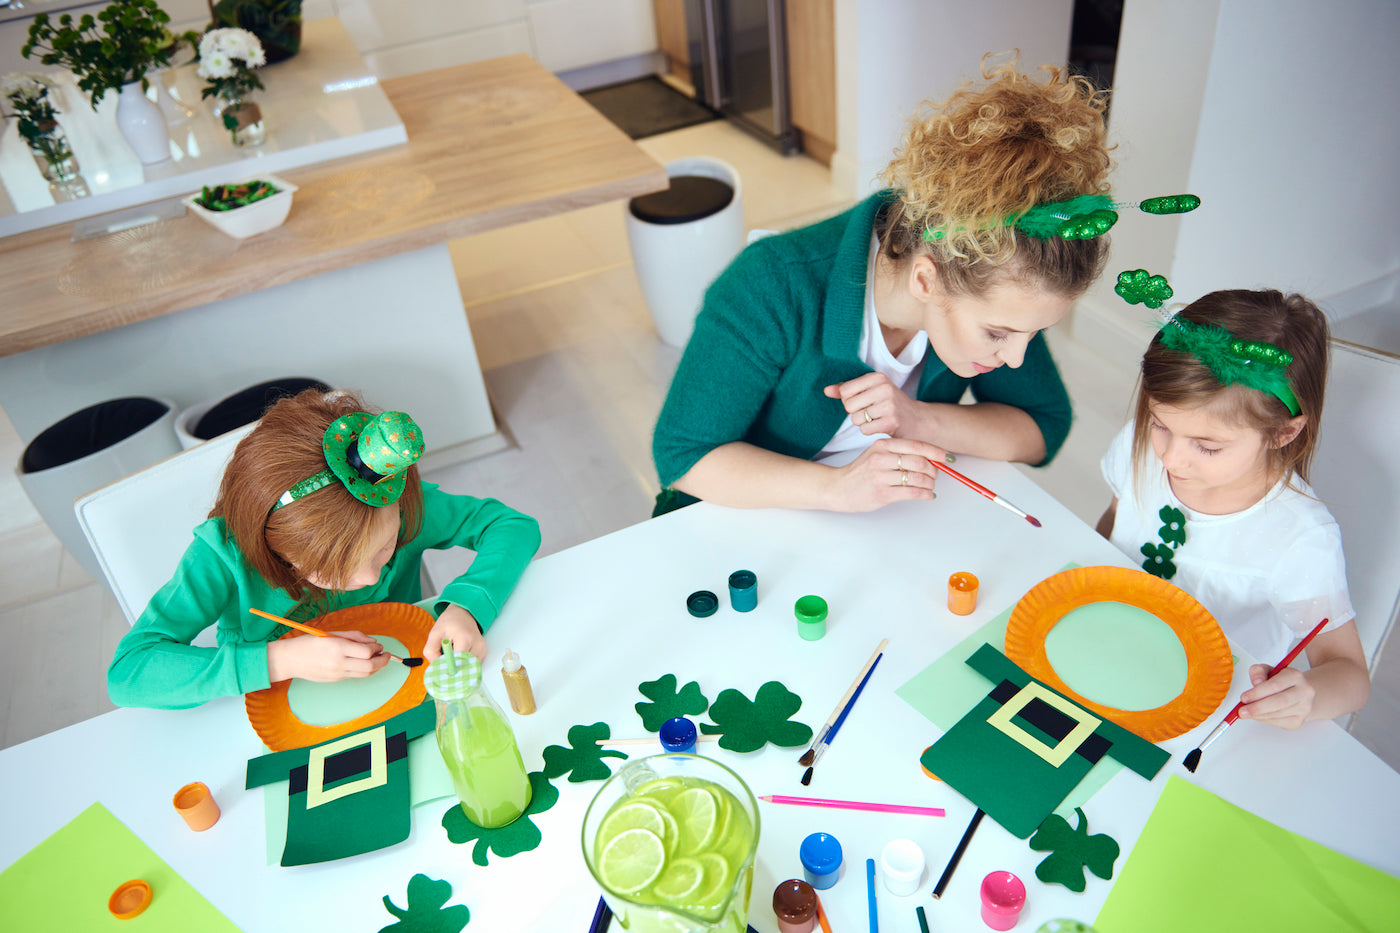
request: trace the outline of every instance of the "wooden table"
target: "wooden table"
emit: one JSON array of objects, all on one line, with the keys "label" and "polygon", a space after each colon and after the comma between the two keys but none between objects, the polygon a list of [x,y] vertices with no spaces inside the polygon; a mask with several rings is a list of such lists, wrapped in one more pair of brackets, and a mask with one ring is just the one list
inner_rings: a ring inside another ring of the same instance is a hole
[{"label": "wooden table", "polygon": [[[1126,557],[1012,467],[969,459],[959,467],[1041,519],[1039,531],[953,483],[932,503],[905,503],[862,515],[776,510],[733,510],[702,503],[533,562],[490,632],[486,685],[504,707],[498,660],[507,648],[517,652],[530,674],[539,711],[527,717],[508,713],[529,771],[540,770],[545,746],[566,744],[571,725],[608,722],[614,736],[642,735],[637,684],[673,672],[681,685],[693,679],[711,701],[726,687],[752,697],[761,684],[776,679],[803,699],[795,719],[818,728],[880,639],[889,638],[888,650],[807,789],[800,785],[799,748],[730,753],[708,742],[700,749],[738,772],[753,792],[910,803],[947,808],[946,819],[759,804],[761,829],[749,921],[761,933],[777,930],[769,899],[776,883],[802,874],[796,851],[806,833],[825,830],[842,841],[846,862],[839,882],[821,895],[837,933],[866,930],[864,863],[894,837],[910,838],[922,848],[930,866],[917,895],[879,898],[881,931],[915,931],[914,906],[924,905],[934,931],[979,931],[977,884],[991,870],[1011,870],[1025,880],[1030,894],[1017,930],[1033,931],[1051,917],[1095,918],[1113,883],[1090,876],[1083,895],[1036,881],[1033,870],[1044,855],[985,819],[941,901],[928,894],[973,811],[968,800],[923,776],[917,758],[941,732],[894,691],[1067,563],[1129,565]],[[288,869],[266,864],[263,793],[243,790],[245,760],[262,752],[236,697],[183,711],[120,710],[0,752],[0,866],[8,865],[97,799],[243,931],[377,929],[393,921],[379,903],[385,894],[402,908],[407,883],[419,871],[452,884],[451,903],[470,907],[470,931],[584,930],[599,894],[580,852],[580,821],[599,784],[554,780],[559,802],[533,819],[543,838],[536,849],[474,865],[470,845],[454,845],[440,826],[449,799],[418,806],[408,842],[342,861]],[[1247,686],[1248,659],[1241,657],[1229,696],[1199,728],[1163,744],[1173,756],[1153,781],[1120,772],[1085,805],[1093,833],[1108,833],[1121,843],[1120,872],[1170,774],[1186,779],[1245,809],[1392,874],[1400,874],[1400,776],[1332,723],[1310,723],[1294,733],[1242,721],[1211,747],[1197,775],[1180,764]],[[207,833],[192,834],[170,808],[171,794],[192,779],[209,784],[225,816]],[[824,639],[808,643],[797,636],[792,603],[806,593],[822,595],[832,607]],[[968,617],[946,610],[946,580],[962,569],[982,579],[978,609]],[[741,567],[757,573],[758,608],[746,614],[731,610],[725,590],[727,576]],[[720,609],[707,619],[688,616],[685,596],[702,588],[720,594]],[[625,748],[635,757],[660,750]]]},{"label": "wooden table", "polygon": [[375,404],[412,411],[434,451],[471,438],[463,422],[484,413],[488,432],[493,428],[446,244],[449,239],[664,188],[665,170],[570,89],[527,56],[518,55],[384,81],[383,87],[409,134],[407,145],[283,174],[300,187],[288,221],[275,231],[244,241],[229,240],[191,215],[73,244],[68,224],[0,239],[0,280],[6,282],[0,328],[0,403],[26,441],[55,420],[85,405],[123,394],[152,394],[186,405],[268,378],[299,373],[362,389]]}]

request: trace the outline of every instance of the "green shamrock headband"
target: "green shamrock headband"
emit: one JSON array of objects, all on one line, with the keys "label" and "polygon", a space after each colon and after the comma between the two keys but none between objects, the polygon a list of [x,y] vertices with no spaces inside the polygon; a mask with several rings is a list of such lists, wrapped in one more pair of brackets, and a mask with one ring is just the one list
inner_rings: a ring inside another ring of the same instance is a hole
[{"label": "green shamrock headband", "polygon": [[1174,317],[1161,328],[1157,336],[1163,346],[1169,349],[1194,356],[1209,369],[1222,385],[1238,384],[1277,397],[1296,418],[1301,412],[1301,408],[1289,382],[1286,369],[1293,359],[1292,355],[1275,345],[1261,341],[1247,341],[1236,338],[1222,327],[1180,320]]},{"label": "green shamrock headband", "polygon": [[336,418],[323,435],[323,451],[328,468],[296,483],[281,495],[268,514],[337,481],[359,501],[378,507],[397,502],[405,488],[407,471],[422,455],[424,447],[421,431],[415,422],[404,412],[386,412],[373,416],[362,411]]},{"label": "green shamrock headband", "polygon": [[[1065,239],[1092,239],[1107,233],[1118,220],[1117,210],[1136,207],[1146,213],[1159,215],[1189,212],[1200,206],[1201,198],[1190,194],[1156,197],[1136,203],[1114,202],[1108,194],[1085,194],[1065,200],[1038,204],[1018,216],[1009,214],[1002,223],[1014,226],[1028,236],[1042,240],[1057,237]],[[944,238],[946,231],[925,229],[922,237],[926,243]]]}]

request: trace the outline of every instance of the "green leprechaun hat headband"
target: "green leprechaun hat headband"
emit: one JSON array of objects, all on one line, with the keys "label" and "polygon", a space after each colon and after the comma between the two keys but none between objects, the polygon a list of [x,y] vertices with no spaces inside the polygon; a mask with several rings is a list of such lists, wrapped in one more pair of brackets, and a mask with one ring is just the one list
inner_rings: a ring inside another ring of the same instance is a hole
[{"label": "green leprechaun hat headband", "polygon": [[328,468],[298,482],[281,495],[270,511],[274,511],[337,481],[359,501],[378,507],[396,503],[405,489],[407,471],[423,454],[424,444],[419,426],[404,412],[385,412],[373,416],[363,411],[340,416],[327,428],[323,438],[323,452]]}]

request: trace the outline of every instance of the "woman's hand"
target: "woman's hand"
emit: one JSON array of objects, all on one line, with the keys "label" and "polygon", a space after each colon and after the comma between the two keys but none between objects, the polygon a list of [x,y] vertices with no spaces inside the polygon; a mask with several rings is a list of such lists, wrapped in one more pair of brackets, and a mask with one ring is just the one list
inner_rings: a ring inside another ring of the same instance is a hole
[{"label": "woman's hand", "polygon": [[885,374],[872,372],[842,383],[827,386],[822,390],[827,397],[840,399],[852,422],[866,435],[883,433],[895,437],[913,436],[918,403],[903,392]]},{"label": "woman's hand", "polygon": [[315,682],[332,682],[350,678],[365,678],[381,669],[390,659],[378,641],[357,631],[333,632],[330,637],[304,635],[276,640],[268,644],[268,666],[270,682],[274,683],[294,677]]},{"label": "woman's hand", "polygon": [[898,438],[882,438],[875,441],[851,463],[833,470],[835,478],[828,496],[829,508],[838,511],[854,512],[871,511],[897,501],[933,499],[937,471],[929,459],[945,457],[945,451],[925,442]]},{"label": "woman's hand", "polygon": [[439,616],[427,637],[423,653],[424,661],[431,662],[441,656],[443,638],[449,638],[455,653],[469,652],[484,662],[486,653],[486,643],[479,624],[467,610],[455,605],[449,605]]},{"label": "woman's hand", "polygon": [[1286,668],[1270,678],[1271,667],[1263,663],[1250,666],[1249,674],[1253,687],[1242,694],[1241,699],[1245,703],[1240,712],[1240,718],[1246,718],[1291,730],[1296,729],[1308,720],[1314,704],[1315,689],[1302,672],[1294,668]]}]

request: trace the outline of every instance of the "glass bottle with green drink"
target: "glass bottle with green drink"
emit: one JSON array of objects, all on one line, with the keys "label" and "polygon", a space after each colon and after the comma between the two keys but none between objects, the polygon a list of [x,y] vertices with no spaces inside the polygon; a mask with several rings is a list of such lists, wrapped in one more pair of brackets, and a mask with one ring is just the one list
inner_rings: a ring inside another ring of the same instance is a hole
[{"label": "glass bottle with green drink", "polygon": [[531,787],[513,731],[504,715],[482,684],[481,663],[474,655],[455,655],[449,640],[443,640],[443,654],[425,669],[424,684],[437,705],[437,743],[466,817],[482,828],[502,827],[520,817],[531,800]]},{"label": "glass bottle with green drink", "polygon": [[603,785],[584,817],[582,843],[585,860],[611,910],[628,933],[745,933],[759,828],[757,805],[746,784],[731,770],[708,758],[690,754],[664,754],[628,763]]}]

